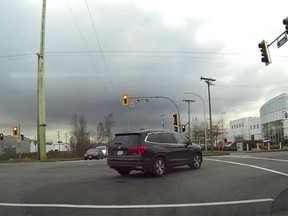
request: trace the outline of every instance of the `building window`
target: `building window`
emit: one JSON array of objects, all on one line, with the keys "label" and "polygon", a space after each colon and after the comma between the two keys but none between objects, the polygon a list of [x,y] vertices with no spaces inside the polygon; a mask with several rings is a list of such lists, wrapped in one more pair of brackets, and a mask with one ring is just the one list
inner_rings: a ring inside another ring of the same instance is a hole
[{"label": "building window", "polygon": [[257,124],[257,129],[259,129],[259,124]]},{"label": "building window", "polygon": [[242,123],[242,127],[244,127],[244,123]]}]

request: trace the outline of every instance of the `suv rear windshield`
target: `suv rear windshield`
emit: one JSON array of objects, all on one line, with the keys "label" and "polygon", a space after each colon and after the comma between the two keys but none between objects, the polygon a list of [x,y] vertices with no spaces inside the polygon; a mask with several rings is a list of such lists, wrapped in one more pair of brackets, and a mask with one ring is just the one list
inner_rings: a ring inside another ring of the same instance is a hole
[{"label": "suv rear windshield", "polygon": [[130,146],[136,146],[140,145],[141,141],[141,135],[139,134],[132,133],[134,134],[116,134],[114,139],[112,143],[113,144],[121,144],[121,146],[129,147]]}]

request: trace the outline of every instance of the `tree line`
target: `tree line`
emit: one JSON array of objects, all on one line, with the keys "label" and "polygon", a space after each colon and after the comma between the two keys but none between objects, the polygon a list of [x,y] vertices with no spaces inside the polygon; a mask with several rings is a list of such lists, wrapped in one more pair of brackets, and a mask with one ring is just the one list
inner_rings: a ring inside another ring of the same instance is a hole
[{"label": "tree line", "polygon": [[[72,127],[70,134],[70,143],[72,146],[75,157],[82,157],[83,155],[87,150],[87,149],[91,148],[91,135],[89,131],[88,130],[87,121],[84,115],[83,114],[79,115],[78,114],[74,114],[71,119],[70,123]],[[109,115],[104,117],[104,121],[98,123],[97,130],[97,134],[96,138],[95,143],[101,144],[109,142],[113,137],[112,130],[114,126],[113,114],[109,114]]]},{"label": "tree line", "polygon": [[[74,114],[71,119],[70,124],[71,122],[72,129],[70,133],[70,144],[72,144],[73,151],[76,157],[82,157],[85,152],[92,146],[92,140],[90,132],[88,130],[86,117],[82,114],[80,115]],[[216,144],[217,140],[223,140],[225,139],[224,135],[225,133],[223,124],[223,120],[217,120],[213,122],[212,129],[212,140],[210,140],[211,136],[210,135],[210,129],[207,123],[201,122],[197,122],[192,125],[190,133],[191,133],[192,142],[198,144],[204,144],[205,130],[206,128],[206,137],[207,143],[212,143]],[[95,139],[93,140],[94,144],[102,144],[107,143],[112,140],[113,136],[112,129],[115,124],[113,114],[108,114],[110,115],[104,117],[103,121],[99,122],[97,128],[97,134]],[[186,135],[189,133],[186,131]]]}]

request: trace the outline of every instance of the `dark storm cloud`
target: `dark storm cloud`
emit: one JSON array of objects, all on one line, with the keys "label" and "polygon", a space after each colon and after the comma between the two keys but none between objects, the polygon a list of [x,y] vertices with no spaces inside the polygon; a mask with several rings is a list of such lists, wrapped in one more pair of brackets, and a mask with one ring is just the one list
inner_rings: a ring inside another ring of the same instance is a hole
[{"label": "dark storm cloud", "polygon": [[[57,130],[69,131],[72,114],[84,114],[88,122],[92,134],[96,133],[97,125],[106,116],[113,112],[115,123],[115,131],[153,127],[161,127],[161,115],[165,115],[165,126],[172,129],[172,116],[177,110],[172,102],[164,99],[152,99],[147,102],[135,102],[134,108],[121,106],[121,95],[126,93],[132,96],[165,96],[173,100],[180,110],[183,122],[187,121],[187,105],[182,99],[193,99],[197,100],[191,106],[192,115],[203,120],[203,105],[201,99],[194,95],[185,95],[184,92],[193,92],[201,96],[204,100],[208,117],[208,100],[206,83],[200,80],[200,76],[216,78],[215,86],[211,86],[212,107],[213,114],[217,119],[222,111],[232,118],[237,116],[242,112],[258,109],[260,100],[264,100],[281,92],[283,88],[276,90],[274,85],[255,88],[255,84],[267,83],[269,77],[255,62],[259,63],[259,59],[225,53],[227,44],[222,40],[209,34],[212,40],[199,43],[197,34],[202,27],[206,25],[206,19],[190,18],[184,19],[181,26],[169,25],[163,21],[163,15],[156,10],[144,10],[131,3],[109,3],[88,1],[92,22],[84,1],[75,6],[70,0],[71,11],[68,3],[63,1],[63,7],[47,9],[45,55],[46,113],[48,138],[54,139]],[[1,20],[5,20],[2,26],[0,63],[1,67],[0,91],[1,107],[0,111],[2,132],[9,133],[11,125],[19,122],[27,135],[34,137],[36,129],[37,54],[40,42],[41,4],[30,1],[28,5],[23,1],[0,1]],[[272,87],[273,94],[263,87]]]}]

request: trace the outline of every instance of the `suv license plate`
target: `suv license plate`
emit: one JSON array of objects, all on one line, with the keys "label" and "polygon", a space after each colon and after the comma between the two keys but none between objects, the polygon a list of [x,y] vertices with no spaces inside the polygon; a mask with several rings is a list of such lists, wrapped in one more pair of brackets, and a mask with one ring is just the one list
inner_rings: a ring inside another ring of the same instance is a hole
[{"label": "suv license plate", "polygon": [[117,155],[123,155],[123,151],[117,151]]}]

